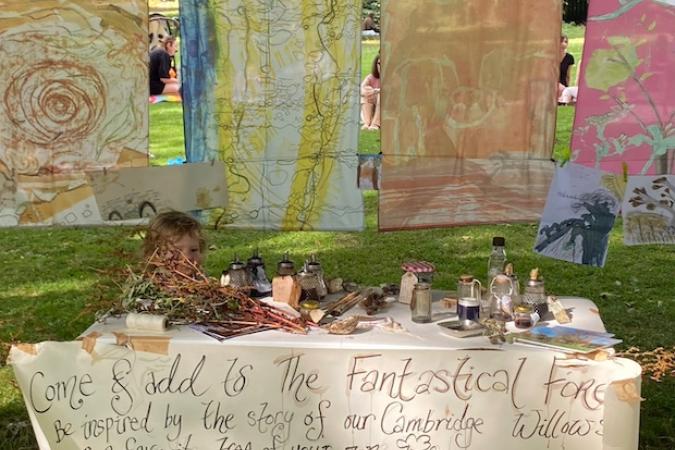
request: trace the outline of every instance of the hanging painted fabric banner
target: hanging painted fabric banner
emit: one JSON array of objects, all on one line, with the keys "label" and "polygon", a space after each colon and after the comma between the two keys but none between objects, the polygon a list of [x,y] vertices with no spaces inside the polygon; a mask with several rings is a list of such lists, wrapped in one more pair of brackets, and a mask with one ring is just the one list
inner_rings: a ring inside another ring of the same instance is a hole
[{"label": "hanging painted fabric banner", "polygon": [[413,2],[389,1],[383,3],[382,86],[382,132],[383,170],[380,195],[379,226],[381,230],[430,227],[476,223],[489,223],[539,220],[553,172],[552,153],[555,123],[561,16],[561,2],[557,0],[452,0],[442,1],[422,0]]},{"label": "hanging painted fabric banner", "polygon": [[675,77],[675,0],[597,0],[590,3],[580,80],[579,93],[572,142],[572,158],[577,163],[620,173],[625,162],[631,175],[675,174],[675,96],[671,82]]},{"label": "hanging painted fabric banner", "polygon": [[606,260],[609,236],[619,210],[621,194],[616,188],[617,183],[614,175],[595,169],[568,162],[565,167],[557,168],[549,193],[538,231],[534,251],[545,256],[581,264],[603,267]]},{"label": "hanging painted fabric banner", "polygon": [[0,226],[99,223],[100,219],[91,189],[86,184],[85,170],[147,165],[148,131],[147,0],[121,0],[113,3],[102,0],[10,0],[2,2],[0,13],[0,57],[2,68],[0,83]]},{"label": "hanging painted fabric banner", "polygon": [[239,227],[292,230],[360,230],[364,225],[362,196],[357,187],[357,146],[361,1],[356,0],[328,3],[296,0],[266,3],[250,0],[216,0],[212,1],[182,0],[181,7],[182,63],[187,159],[191,162],[220,159],[226,163],[229,203],[224,222]]},{"label": "hanging painted fabric banner", "polygon": [[624,229],[624,241],[627,245],[650,244],[675,244],[675,176],[631,176],[628,181],[628,185],[622,206]]}]

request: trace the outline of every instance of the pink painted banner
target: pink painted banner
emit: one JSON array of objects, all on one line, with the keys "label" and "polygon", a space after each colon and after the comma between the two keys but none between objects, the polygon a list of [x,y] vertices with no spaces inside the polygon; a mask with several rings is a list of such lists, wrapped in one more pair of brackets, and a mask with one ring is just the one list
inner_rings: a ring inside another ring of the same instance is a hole
[{"label": "pink painted banner", "polygon": [[627,170],[630,175],[660,174],[675,174],[675,91],[672,86],[675,75],[675,0],[595,0],[590,2],[576,114],[571,148],[572,158],[576,163],[618,173]]}]

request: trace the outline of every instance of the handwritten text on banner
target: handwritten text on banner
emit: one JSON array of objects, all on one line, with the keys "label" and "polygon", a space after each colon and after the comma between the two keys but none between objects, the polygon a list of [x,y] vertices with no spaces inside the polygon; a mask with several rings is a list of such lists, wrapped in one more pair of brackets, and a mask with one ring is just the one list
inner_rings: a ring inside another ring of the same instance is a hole
[{"label": "handwritten text on banner", "polygon": [[217,345],[192,346],[177,344],[162,354],[134,351],[124,347],[99,343],[84,350],[82,342],[48,343],[13,349],[10,357],[38,435],[44,449],[167,449],[287,449],[291,450],[366,449],[436,450],[447,449],[484,449],[498,442],[501,449],[636,449],[639,402],[625,391],[639,394],[639,366],[621,359],[597,363],[565,360],[553,353],[518,347],[516,351],[482,350],[387,350],[367,353],[353,350],[282,349]]}]

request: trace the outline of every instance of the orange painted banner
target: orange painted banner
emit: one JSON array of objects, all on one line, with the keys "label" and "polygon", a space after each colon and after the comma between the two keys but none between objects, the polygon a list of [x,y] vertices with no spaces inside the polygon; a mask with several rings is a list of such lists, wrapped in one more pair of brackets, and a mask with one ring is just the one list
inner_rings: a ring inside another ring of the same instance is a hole
[{"label": "orange painted banner", "polygon": [[561,2],[557,0],[476,0],[469,2],[462,0],[431,1],[423,0],[415,2],[388,2],[383,5],[382,58],[382,135],[383,169],[380,197],[379,228],[385,230],[496,222],[536,221],[541,215],[554,167],[551,161],[555,126],[561,16]]}]

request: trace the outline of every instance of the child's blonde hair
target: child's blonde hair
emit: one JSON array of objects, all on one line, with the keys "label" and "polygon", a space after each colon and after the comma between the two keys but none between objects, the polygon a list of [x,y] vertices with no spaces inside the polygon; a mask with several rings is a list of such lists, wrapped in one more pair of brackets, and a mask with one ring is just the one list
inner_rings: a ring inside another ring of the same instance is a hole
[{"label": "child's blonde hair", "polygon": [[159,249],[164,249],[179,240],[185,235],[189,235],[199,240],[200,251],[204,251],[206,243],[202,233],[201,224],[194,218],[182,212],[176,211],[167,211],[159,214],[152,219],[149,225],[143,244],[144,259],[148,259]]}]

